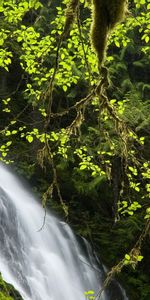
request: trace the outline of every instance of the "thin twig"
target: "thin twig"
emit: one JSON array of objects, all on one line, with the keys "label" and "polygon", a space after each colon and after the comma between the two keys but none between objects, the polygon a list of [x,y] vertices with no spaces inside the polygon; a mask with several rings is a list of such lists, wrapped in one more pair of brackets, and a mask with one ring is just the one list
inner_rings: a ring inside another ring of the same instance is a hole
[{"label": "thin twig", "polygon": [[[131,259],[131,265],[135,266],[136,265],[138,261],[136,259],[137,256],[140,252],[140,248],[141,250],[142,243],[150,231],[150,220],[148,220],[145,224],[145,226],[142,232],[134,246],[129,253],[129,255]],[[124,266],[126,266],[125,262],[125,258],[123,258],[120,262],[109,271],[104,282],[102,287],[97,294],[95,300],[100,300],[101,296],[103,292],[108,286],[115,275],[116,274],[121,272]]]}]

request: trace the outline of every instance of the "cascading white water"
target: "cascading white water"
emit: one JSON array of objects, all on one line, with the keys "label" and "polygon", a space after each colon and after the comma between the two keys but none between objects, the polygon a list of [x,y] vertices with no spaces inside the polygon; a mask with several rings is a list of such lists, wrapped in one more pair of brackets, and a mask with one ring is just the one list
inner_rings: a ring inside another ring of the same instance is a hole
[{"label": "cascading white water", "polygon": [[[33,195],[26,191],[25,187],[21,183],[6,167],[0,164],[0,270],[5,280],[13,285],[20,293],[24,300],[85,300],[84,292],[91,289],[96,291],[99,289],[102,275],[99,270],[96,271],[97,267],[93,257],[89,245],[88,255],[91,259],[89,260],[84,256],[75,236],[69,226],[65,223],[60,221],[49,213],[47,213],[45,225],[40,232],[39,229],[43,223],[44,211],[38,202],[34,199]],[[106,300],[107,298],[104,292],[102,300]]]},{"label": "cascading white water", "polygon": [[[13,175],[9,169],[0,163],[0,271],[4,279],[15,287],[20,293],[24,300],[85,300],[84,292],[90,290],[94,290],[96,295],[101,286],[102,278],[104,273],[103,268],[99,269],[91,248],[87,241],[84,241],[84,248],[86,248],[86,256],[84,253],[70,227],[66,224],[47,212],[45,224],[42,230],[39,230],[43,224],[44,212],[41,206],[31,193],[30,194],[17,177]],[[99,300],[128,300],[124,290],[117,284],[109,290],[103,294]]]}]

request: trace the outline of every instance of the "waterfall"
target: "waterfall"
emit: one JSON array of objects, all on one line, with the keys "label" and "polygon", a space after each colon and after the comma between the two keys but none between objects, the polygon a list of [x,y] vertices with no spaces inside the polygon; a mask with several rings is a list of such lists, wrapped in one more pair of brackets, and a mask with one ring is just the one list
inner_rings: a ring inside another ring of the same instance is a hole
[{"label": "waterfall", "polygon": [[[87,255],[85,256],[83,250],[69,226],[48,212],[46,216],[45,224],[42,230],[39,230],[43,222],[44,212],[40,204],[21,182],[17,177],[13,175],[9,169],[0,164],[0,271],[4,279],[15,287],[20,293],[24,300],[85,300],[84,292],[90,290],[97,292],[101,285],[103,274],[103,270],[99,270],[91,249],[90,245],[85,243]],[[110,298],[104,293],[100,300],[110,300]]]}]

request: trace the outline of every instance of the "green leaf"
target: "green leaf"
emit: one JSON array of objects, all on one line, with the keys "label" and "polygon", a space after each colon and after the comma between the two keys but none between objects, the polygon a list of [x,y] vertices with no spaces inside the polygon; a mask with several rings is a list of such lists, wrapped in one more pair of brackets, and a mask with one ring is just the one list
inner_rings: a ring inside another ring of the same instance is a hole
[{"label": "green leaf", "polygon": [[63,89],[65,93],[66,92],[68,88],[67,87],[66,85],[63,85]]},{"label": "green leaf", "polygon": [[12,133],[13,135],[17,133],[17,130],[13,130]]},{"label": "green leaf", "polygon": [[5,157],[7,156],[7,153],[6,152],[2,152],[2,156]]},{"label": "green leaf", "polygon": [[89,294],[92,295],[94,294],[94,291],[92,290],[90,290],[87,292],[89,296]]},{"label": "green leaf", "polygon": [[18,42],[22,41],[23,39],[20,35],[17,39]]},{"label": "green leaf", "polygon": [[115,45],[119,48],[120,48],[120,43],[117,41],[115,41]]},{"label": "green leaf", "polygon": [[142,261],[143,257],[144,256],[139,255],[137,258],[137,259],[139,262]]},{"label": "green leaf", "polygon": [[148,43],[150,39],[149,36],[146,36],[145,38],[145,42]]},{"label": "green leaf", "polygon": [[5,144],[8,146],[10,146],[12,143],[12,141],[9,141]]},{"label": "green leaf", "polygon": [[5,135],[7,136],[11,135],[11,132],[8,130],[7,130]]},{"label": "green leaf", "polygon": [[83,164],[80,166],[80,170],[83,170],[87,168],[87,165]]},{"label": "green leaf", "polygon": [[32,144],[33,138],[31,135],[27,135],[26,138],[30,144],[31,142]]},{"label": "green leaf", "polygon": [[125,259],[129,261],[131,259],[129,255],[127,254],[125,254]]}]

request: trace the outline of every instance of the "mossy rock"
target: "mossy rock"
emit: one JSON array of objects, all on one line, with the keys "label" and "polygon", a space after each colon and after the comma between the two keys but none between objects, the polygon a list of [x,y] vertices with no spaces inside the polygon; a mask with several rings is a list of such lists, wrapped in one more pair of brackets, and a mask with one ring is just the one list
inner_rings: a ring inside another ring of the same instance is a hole
[{"label": "mossy rock", "polygon": [[0,300],[23,300],[18,291],[16,291],[14,287],[10,284],[6,283],[3,279],[1,275],[1,272],[0,275]]}]

